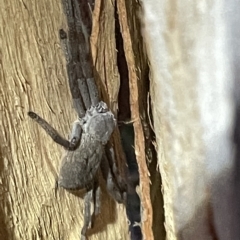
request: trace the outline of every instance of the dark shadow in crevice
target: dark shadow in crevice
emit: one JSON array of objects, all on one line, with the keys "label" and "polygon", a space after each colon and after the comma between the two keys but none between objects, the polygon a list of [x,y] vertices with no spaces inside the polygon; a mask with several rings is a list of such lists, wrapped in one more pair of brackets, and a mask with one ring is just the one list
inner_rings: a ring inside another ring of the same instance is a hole
[{"label": "dark shadow in crevice", "polygon": [[131,240],[142,240],[142,235],[141,228],[139,223],[141,222],[140,205],[140,199],[136,191],[136,188],[139,183],[139,179],[138,166],[136,160],[135,151],[133,147],[134,145],[134,129],[132,123],[127,123],[131,119],[130,100],[129,79],[128,68],[123,47],[123,41],[122,36],[120,30],[119,21],[117,11],[117,6],[115,6],[115,31],[117,54],[117,61],[118,69],[120,76],[120,86],[118,98],[118,105],[119,109],[118,114],[118,120],[119,128],[121,139],[122,146],[124,151],[127,163],[127,192],[126,211],[129,222],[129,228],[130,236]]},{"label": "dark shadow in crevice", "polygon": [[118,97],[119,110],[118,113],[118,122],[128,121],[131,119],[130,100],[129,79],[129,75],[128,68],[123,47],[123,43],[122,34],[121,36],[119,21],[116,6],[115,7],[115,36],[116,40],[117,56],[117,65],[120,76],[120,87]]},{"label": "dark shadow in crevice", "polygon": [[[138,2],[134,1],[128,2],[126,7],[130,33],[133,44],[133,49],[135,57],[136,65],[139,66],[139,70],[137,70],[138,78],[139,109],[141,117],[144,133],[146,154],[148,167],[150,174],[150,179],[151,183],[150,188],[151,199],[153,211],[153,234],[155,239],[165,239],[166,234],[164,226],[165,217],[164,219],[163,198],[161,188],[161,177],[157,165],[157,154],[153,143],[155,140],[155,135],[150,125],[150,118],[152,122],[151,107],[151,101],[149,93],[150,86],[149,75],[149,69],[147,60],[144,53],[144,45],[141,33],[141,24],[138,15],[140,11],[140,6]],[[128,168],[129,201],[127,205],[127,214],[131,224],[140,218],[140,200],[135,190],[136,186],[139,185],[139,181],[138,166],[136,160],[135,152],[132,146],[134,146],[134,130],[132,124],[126,125],[120,124],[119,128],[122,140],[122,143],[127,160]],[[119,105],[119,110],[118,117],[119,121],[128,121],[131,117],[130,103],[129,76],[128,67],[123,46],[123,41],[119,25],[117,12],[116,15],[116,43],[118,55],[117,56],[117,60],[121,83],[120,88],[118,101]],[[134,229],[130,224],[131,239],[142,239],[142,235],[140,227]],[[136,233],[133,231],[137,229]]]}]

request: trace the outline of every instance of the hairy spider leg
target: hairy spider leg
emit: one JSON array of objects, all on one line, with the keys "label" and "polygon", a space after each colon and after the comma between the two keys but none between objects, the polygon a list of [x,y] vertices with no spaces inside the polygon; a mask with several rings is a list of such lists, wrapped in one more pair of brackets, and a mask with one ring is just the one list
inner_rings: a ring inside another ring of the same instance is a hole
[{"label": "hairy spider leg", "polygon": [[42,118],[37,114],[29,110],[28,115],[30,117],[40,125],[45,131],[53,140],[53,141],[66,148],[69,148],[70,144],[70,142],[60,135],[47,121]]},{"label": "hairy spider leg", "polygon": [[101,190],[99,185],[97,181],[95,188],[95,192],[94,205],[94,212],[95,216],[99,214],[100,212],[101,204],[101,200],[100,198],[101,194]]},{"label": "hairy spider leg", "polygon": [[[85,240],[86,239],[86,235],[87,229],[92,228],[93,228],[95,219],[95,215],[96,217],[100,212],[101,203],[100,198],[101,192],[100,187],[97,180],[95,180],[93,186],[89,189],[87,189],[87,192],[84,197],[84,225],[81,231],[81,240]],[[93,200],[94,208],[92,215],[91,213],[91,203]]]},{"label": "hairy spider leg", "polygon": [[99,98],[98,91],[94,78],[92,57],[90,43],[90,36],[92,28],[92,23],[91,12],[89,8],[89,5],[87,1],[82,1],[80,8],[78,1],[74,0],[75,25],[78,38],[79,55],[79,59],[82,69],[85,78],[78,78],[78,84],[81,94],[83,100],[85,104],[86,109],[90,108],[90,106],[95,106],[99,102]]},{"label": "hairy spider leg", "polygon": [[91,1],[81,0],[74,0],[75,12],[75,18],[76,22],[80,25],[84,25],[82,26],[83,30],[83,33],[89,36],[90,36],[92,29],[92,10],[93,10],[90,5],[94,2],[93,0],[91,4]]},{"label": "hairy spider leg", "polygon": [[78,79],[84,78],[83,70],[81,65],[79,47],[79,42],[83,41],[85,45],[85,40],[81,30],[81,26],[77,23],[76,19],[79,6],[71,0],[62,0],[63,9],[67,17],[68,29],[68,34],[62,29],[60,29],[59,33],[61,44],[67,63],[67,71],[70,91],[72,96],[73,102],[74,107],[77,112],[79,117],[81,118],[85,116],[85,111],[90,105],[90,100],[86,101],[82,97],[87,88],[83,86],[79,90],[78,83]]},{"label": "hairy spider leg", "polygon": [[91,227],[92,223],[91,208],[91,203],[93,199],[93,188],[89,190],[88,190],[84,197],[84,223],[83,227],[81,231],[81,240],[85,240],[86,239],[86,235],[87,229]]},{"label": "hairy spider leg", "polygon": [[94,183],[93,194],[93,201],[94,209],[91,220],[92,220],[91,223],[91,228],[95,227],[94,226],[95,220],[95,216],[97,216],[100,212],[101,205],[101,201],[100,197],[101,195],[101,191],[97,178]]},{"label": "hairy spider leg", "polygon": [[70,22],[74,22],[73,8],[72,4],[72,0],[62,0],[62,2],[63,10],[65,14],[67,17],[68,24]]},{"label": "hairy spider leg", "polygon": [[81,130],[79,127],[79,122],[77,125],[76,121],[73,125],[73,128],[71,141],[69,141],[60,135],[47,121],[42,118],[37,114],[29,110],[28,115],[30,117],[40,125],[45,131],[53,140],[55,142],[60,145],[69,150],[75,150],[75,149],[78,145],[81,135]]},{"label": "hairy spider leg", "polygon": [[81,139],[82,133],[82,129],[81,124],[79,120],[76,120],[73,124],[72,130],[70,136],[70,141],[72,145],[77,146],[79,143]]},{"label": "hairy spider leg", "polygon": [[[77,75],[81,75],[81,68],[80,63],[76,62],[77,61],[77,57],[75,53],[73,54],[72,55],[72,51],[74,51],[78,52],[78,49],[73,45],[77,45],[77,41],[69,40],[69,38],[72,35],[73,38],[74,36],[73,32],[71,35],[70,28],[69,31],[69,37],[67,37],[67,33],[62,29],[59,30],[59,35],[62,48],[63,51],[67,62],[67,72],[70,90],[73,101],[73,105],[80,118],[85,116],[85,111],[84,104],[81,97],[81,94],[78,87],[77,79]],[[71,24],[71,28],[74,29],[74,27],[72,23]]]},{"label": "hairy spider leg", "polygon": [[107,151],[107,157],[109,162],[110,160],[110,163],[113,173],[114,176],[117,181],[118,185],[119,185],[120,189],[124,189],[126,190],[127,186],[126,188],[126,183],[123,179],[121,175],[120,175],[117,167],[115,158],[114,151],[113,147],[107,147],[109,148],[105,148],[106,153]]},{"label": "hairy spider leg", "polygon": [[99,102],[100,101],[99,98],[98,89],[95,80],[93,76],[93,64],[92,62],[90,50],[88,51],[90,52],[86,52],[86,49],[81,49],[81,53],[80,55],[81,61],[81,65],[83,69],[84,75],[86,77],[80,78],[78,78],[78,85],[83,101],[85,104],[86,109],[88,109],[92,106],[96,106]]},{"label": "hairy spider leg", "polygon": [[105,154],[103,156],[101,163],[101,171],[106,182],[106,186],[107,190],[111,197],[119,203],[126,203],[126,185],[123,180],[118,171],[117,170],[116,164],[115,162],[115,158],[108,154],[106,154],[107,150],[105,150]]},{"label": "hairy spider leg", "polygon": [[[82,99],[85,105],[85,109],[89,109],[91,106],[91,101],[88,86],[86,80],[86,78],[90,76],[91,78],[93,75],[91,57],[89,40],[92,26],[91,21],[88,21],[88,18],[87,19],[83,19],[87,13],[83,14],[81,10],[86,5],[85,2],[81,4],[81,9],[79,6],[78,2],[75,0],[73,2],[74,5],[75,25],[76,36],[78,40],[78,51],[79,55],[78,60],[80,64],[79,68],[81,68],[81,74],[78,74],[77,82],[78,84],[78,88],[79,88]],[[83,22],[83,20],[87,20],[87,21]],[[88,24],[87,26],[85,25]]]},{"label": "hairy spider leg", "polygon": [[91,36],[85,36],[85,41],[79,41],[80,62],[84,76],[83,78],[78,78],[78,87],[79,87],[82,98],[85,104],[86,109],[90,108],[90,106],[94,106],[99,102],[99,98],[98,89],[93,75],[93,67],[91,51],[89,43],[89,37]]},{"label": "hairy spider leg", "polygon": [[91,100],[92,106],[96,106],[100,101],[98,91],[98,89],[94,78],[87,78],[87,83],[88,87]]},{"label": "hairy spider leg", "polygon": [[[75,24],[71,23],[69,29],[69,35],[67,38],[67,33],[62,29],[59,30],[59,35],[61,44],[67,63],[67,72],[70,90],[73,102],[73,105],[77,113],[79,118],[81,118],[85,116],[85,110],[84,105],[78,85],[77,79],[79,76],[83,76],[82,70],[79,62],[78,61],[78,57],[75,53],[78,52],[78,42],[75,41],[77,40],[71,40],[71,38],[75,38],[74,31],[74,25]],[[73,54],[72,51],[75,51]]]},{"label": "hairy spider leg", "polygon": [[86,109],[89,109],[91,106],[91,101],[88,88],[85,78],[79,78],[77,79],[78,85],[78,89],[79,87],[80,93],[82,98]]},{"label": "hairy spider leg", "polygon": [[[67,66],[69,81],[69,85],[73,100],[74,106],[80,118],[84,116],[85,110],[90,108],[91,106],[95,106],[99,101],[98,90],[94,79],[93,72],[93,65],[90,44],[90,37],[92,26],[91,10],[89,7],[89,3],[86,1],[81,2],[81,7],[79,6],[79,2],[76,0],[62,0],[63,8],[65,13],[67,17],[68,27],[68,37],[64,30],[60,29],[60,37],[64,53],[67,60]],[[84,109],[83,103],[86,107]]]}]

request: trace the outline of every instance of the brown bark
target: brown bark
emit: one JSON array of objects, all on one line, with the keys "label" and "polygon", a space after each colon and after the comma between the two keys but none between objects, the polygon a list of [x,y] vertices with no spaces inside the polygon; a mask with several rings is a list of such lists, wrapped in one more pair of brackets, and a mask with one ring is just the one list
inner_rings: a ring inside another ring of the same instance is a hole
[{"label": "brown bark", "polygon": [[[150,131],[149,117],[147,114],[148,102],[147,104],[148,88],[146,85],[149,80],[148,77],[148,70],[147,59],[144,50],[144,46],[141,31],[140,20],[138,15],[141,11],[140,5],[135,1],[129,1],[119,0],[117,6],[124,48],[129,75],[130,102],[131,110],[131,117],[133,122],[135,135],[135,151],[139,169],[140,183],[138,191],[141,201],[142,212],[141,213],[142,220],[141,225],[144,239],[154,239],[154,233],[157,240],[158,239],[164,239],[163,217],[162,206],[163,205],[160,190],[159,174],[156,170],[156,168],[147,168],[154,165],[154,157],[152,156],[148,158],[147,153],[151,150],[148,141],[150,141],[148,134]],[[158,196],[158,202],[154,202],[156,196]],[[148,165],[146,159],[153,164]],[[155,210],[155,214],[153,214],[153,207]],[[156,220],[155,224],[153,224],[153,220]],[[152,197],[151,194],[151,185],[152,187]],[[156,149],[152,149],[154,153]]]},{"label": "brown bark", "polygon": [[[0,100],[1,116],[1,136],[0,140],[1,152],[1,212],[0,239],[79,239],[80,230],[83,224],[83,200],[61,189],[55,197],[54,190],[55,178],[60,164],[62,149],[58,146],[33,122],[27,117],[27,113],[30,109],[35,111],[45,118],[57,129],[66,136],[70,131],[72,122],[76,119],[76,114],[72,107],[66,74],[65,61],[58,37],[58,30],[66,25],[60,1],[14,1],[4,1],[0,10],[1,54],[1,96]],[[102,198],[102,204],[101,213],[97,219],[94,230],[90,232],[90,239],[128,239],[128,230],[124,205],[118,205],[104,192]],[[99,54],[96,58],[99,68],[104,67],[106,71],[104,78],[108,84],[107,92],[111,103],[117,95],[109,90],[112,85],[108,79],[117,79],[117,71],[112,71],[115,67],[114,59],[116,54],[113,40],[106,38],[110,41],[105,44],[104,55]],[[107,25],[105,29],[105,35],[114,37],[114,29],[110,26],[114,21],[114,15],[112,10],[106,7],[109,2],[105,1],[105,14],[109,17],[98,23]]]}]

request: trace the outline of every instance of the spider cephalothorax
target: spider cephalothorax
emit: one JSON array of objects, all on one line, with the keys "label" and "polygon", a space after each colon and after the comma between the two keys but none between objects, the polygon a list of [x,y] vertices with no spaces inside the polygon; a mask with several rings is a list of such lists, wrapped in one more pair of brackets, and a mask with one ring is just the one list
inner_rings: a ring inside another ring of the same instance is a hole
[{"label": "spider cephalothorax", "polygon": [[92,135],[104,145],[108,142],[111,135],[116,126],[116,121],[111,111],[109,111],[106,103],[101,101],[96,106],[92,106],[89,110],[87,110],[86,114],[82,120],[83,122],[82,128],[84,132],[88,133]]}]

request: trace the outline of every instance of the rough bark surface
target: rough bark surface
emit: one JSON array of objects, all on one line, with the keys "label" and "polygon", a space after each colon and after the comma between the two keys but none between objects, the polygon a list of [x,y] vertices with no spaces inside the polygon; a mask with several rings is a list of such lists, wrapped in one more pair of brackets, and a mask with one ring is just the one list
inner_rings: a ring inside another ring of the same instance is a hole
[{"label": "rough bark surface", "polygon": [[[58,30],[66,24],[60,1],[14,1],[4,1],[0,10],[0,56],[1,60],[0,71],[1,78],[0,87],[0,109],[1,113],[0,124],[1,128],[0,133],[0,175],[1,183],[0,194],[1,198],[0,205],[1,220],[0,225],[0,239],[23,239],[79,239],[80,230],[83,224],[83,200],[61,189],[55,197],[54,190],[55,179],[60,164],[62,149],[58,146],[33,122],[27,116],[27,111],[34,110],[50,122],[57,129],[66,136],[70,132],[71,124],[76,118],[76,114],[72,107],[66,74],[65,61],[58,37]],[[101,213],[97,219],[93,232],[89,239],[128,239],[126,216],[124,206],[116,204],[104,191],[102,198],[102,204]],[[101,12],[98,25],[104,25],[104,34],[96,44],[100,45],[102,39],[107,40],[104,36],[112,36],[105,45],[103,54],[99,53],[95,58],[98,68],[105,69],[106,91],[111,103],[116,99],[116,92],[109,89],[115,84],[108,80],[118,79],[114,61],[116,53],[115,49],[114,30],[112,24],[114,20],[113,7],[110,1],[103,1],[104,5],[104,12]],[[100,5],[100,1],[96,1],[96,5]]]},{"label": "rough bark surface", "polygon": [[[141,74],[142,67],[146,66],[146,59],[144,59],[142,55],[142,49],[141,40],[134,37],[134,33],[137,33],[137,31],[131,31],[131,28],[139,29],[138,21],[133,21],[134,17],[129,14],[139,10],[135,5],[134,9],[134,2],[128,2],[125,6],[125,1],[121,0],[122,1],[118,1],[118,10],[120,17],[119,19],[123,38],[124,48],[126,59],[128,65],[129,77],[130,100],[131,112],[131,116],[133,123],[135,135],[135,151],[139,169],[140,183],[139,195],[141,200],[142,211],[141,215],[142,219],[141,225],[144,237],[144,238],[149,240],[153,239],[152,222],[152,215],[153,217],[152,208],[150,194],[150,182],[149,173],[146,161],[144,133],[142,124],[141,113],[141,108],[140,106],[142,102],[143,94],[140,87],[142,81],[143,83],[144,78]],[[138,49],[138,46],[141,50],[141,51],[133,51]],[[140,93],[142,96],[140,97]]]}]

